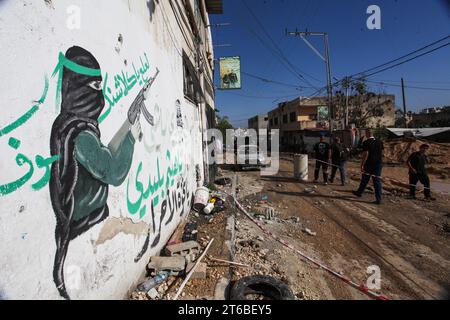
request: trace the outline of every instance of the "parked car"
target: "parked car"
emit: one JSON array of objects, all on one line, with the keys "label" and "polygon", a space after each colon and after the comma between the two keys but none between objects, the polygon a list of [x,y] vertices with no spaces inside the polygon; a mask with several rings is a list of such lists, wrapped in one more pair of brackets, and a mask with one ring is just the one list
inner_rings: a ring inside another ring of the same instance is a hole
[{"label": "parked car", "polygon": [[259,149],[257,145],[244,145],[237,148],[236,157],[236,161],[237,159],[236,165],[238,170],[263,168],[268,166],[268,162],[266,158],[263,154],[259,152]]}]

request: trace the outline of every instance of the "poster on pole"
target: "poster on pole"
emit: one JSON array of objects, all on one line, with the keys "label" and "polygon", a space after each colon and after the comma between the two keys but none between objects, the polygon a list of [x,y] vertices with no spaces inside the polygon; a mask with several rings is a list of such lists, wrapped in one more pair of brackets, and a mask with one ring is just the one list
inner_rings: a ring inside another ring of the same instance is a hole
[{"label": "poster on pole", "polygon": [[220,68],[220,90],[234,90],[241,89],[241,64],[240,57],[236,56],[237,57],[226,57],[220,58],[219,62]]},{"label": "poster on pole", "polygon": [[326,106],[319,106],[318,109],[318,121],[320,122],[329,121],[329,108]]}]

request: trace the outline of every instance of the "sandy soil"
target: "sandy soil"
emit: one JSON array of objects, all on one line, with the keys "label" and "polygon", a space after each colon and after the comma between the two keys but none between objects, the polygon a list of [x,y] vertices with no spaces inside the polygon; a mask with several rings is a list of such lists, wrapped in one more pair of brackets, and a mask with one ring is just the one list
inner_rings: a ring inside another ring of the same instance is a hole
[{"label": "sandy soil", "polygon": [[[276,209],[279,222],[270,222],[267,227],[290,242],[297,248],[353,279],[358,283],[365,284],[369,276],[366,269],[374,264],[381,268],[382,285],[381,292],[394,299],[438,299],[444,297],[446,287],[450,284],[450,237],[445,225],[450,222],[450,197],[437,194],[438,201],[434,203],[406,200],[407,189],[395,188],[397,192],[386,195],[382,206],[373,205],[374,197],[370,192],[362,199],[357,199],[351,195],[351,191],[357,188],[358,181],[351,181],[351,185],[344,187],[334,185],[324,186],[319,184],[312,194],[304,190],[316,186],[306,183],[300,183],[292,179],[293,163],[287,159],[281,161],[281,170],[277,177],[260,177],[257,171],[240,173],[240,180],[260,181],[263,185],[263,191],[250,196],[243,200],[249,211],[256,211],[262,197],[268,196],[268,204]],[[366,299],[367,297],[330,275],[311,266],[280,245],[266,237],[257,248],[252,248],[255,254],[261,253],[261,248],[268,250],[269,254],[260,259],[272,270],[264,273],[275,273],[289,283],[297,297],[307,299]],[[242,215],[240,221],[246,228],[240,228],[237,235],[238,239],[262,237],[262,232]],[[238,254],[236,260],[245,263],[252,256],[247,248],[240,248],[238,242]],[[384,172],[401,179],[397,171],[405,169],[389,168]],[[236,278],[248,274],[257,274],[261,271],[251,270],[234,275]],[[284,223],[292,217],[299,217],[300,224]],[[315,236],[308,235],[304,231],[305,227],[315,232]],[[350,163],[350,167],[357,168],[357,163]]]},{"label": "sandy soil", "polygon": [[[450,282],[450,195],[435,193],[439,201],[431,203],[420,200],[412,201],[406,199],[407,189],[398,185],[386,184],[383,206],[373,205],[374,195],[370,188],[362,199],[355,198],[351,193],[359,185],[358,162],[349,162],[350,182],[348,186],[301,183],[293,179],[293,162],[289,156],[283,156],[279,173],[272,177],[261,177],[259,171],[244,171],[238,173],[238,199],[250,213],[264,213],[268,206],[276,211],[275,219],[271,221],[263,219],[264,226],[306,254],[359,283],[365,285],[368,278],[367,268],[375,265],[381,269],[381,292],[393,299],[440,299],[447,298]],[[371,299],[328,273],[314,266],[265,234],[256,224],[235,209],[230,199],[227,201],[227,210],[215,216],[212,222],[202,216],[191,215],[191,220],[199,222],[199,241],[204,248],[212,237],[216,239],[206,260],[208,264],[207,280],[192,280],[184,291],[182,299],[213,299],[216,283],[231,272],[233,281],[249,275],[270,275],[287,283],[299,300]],[[227,260],[229,256],[224,251],[227,218],[231,215],[236,215],[236,252],[234,260],[249,267],[232,267],[214,262],[210,257]],[[387,165],[382,175],[407,182],[407,172],[403,166]],[[173,278],[160,289],[162,299],[170,299],[184,278]],[[234,176],[235,172],[223,171],[225,176]],[[133,298],[146,299],[145,294]],[[310,166],[310,178],[314,170]],[[441,181],[437,176],[432,179]]]}]

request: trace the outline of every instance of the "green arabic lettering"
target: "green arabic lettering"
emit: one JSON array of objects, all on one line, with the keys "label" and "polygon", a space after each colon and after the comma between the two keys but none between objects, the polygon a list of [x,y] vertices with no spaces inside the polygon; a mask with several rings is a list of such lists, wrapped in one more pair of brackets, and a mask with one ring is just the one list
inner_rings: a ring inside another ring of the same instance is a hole
[{"label": "green arabic lettering", "polygon": [[0,197],[3,196],[10,194],[15,191],[19,189],[24,185],[32,178],[34,171],[33,163],[26,156],[22,154],[18,154],[16,158],[16,162],[19,167],[23,167],[25,163],[29,165],[29,170],[24,176],[17,180],[13,182],[4,185],[0,185]]},{"label": "green arabic lettering", "polygon": [[32,185],[33,190],[38,191],[47,185],[50,181],[51,167],[52,164],[60,159],[60,156],[55,156],[45,159],[41,156],[39,155],[35,157],[35,161],[38,168],[42,169],[45,168],[45,175],[37,182]]},{"label": "green arabic lettering", "polygon": [[142,183],[138,181],[139,176],[142,170],[142,162],[138,165],[138,169],[135,180],[135,186],[137,191],[140,195],[139,199],[138,201],[134,203],[130,201],[129,193],[129,189],[130,179],[128,180],[127,189],[127,206],[128,210],[131,215],[135,215],[140,209],[142,204],[143,198],[143,194],[144,192]]}]

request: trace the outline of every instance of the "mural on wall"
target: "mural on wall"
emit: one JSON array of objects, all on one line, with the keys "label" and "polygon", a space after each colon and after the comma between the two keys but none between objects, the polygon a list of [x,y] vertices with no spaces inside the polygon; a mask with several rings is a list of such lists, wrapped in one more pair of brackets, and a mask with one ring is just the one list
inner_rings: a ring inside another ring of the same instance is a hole
[{"label": "mural on wall", "polygon": [[135,142],[141,135],[139,120],[132,123],[128,119],[107,147],[103,145],[100,140],[101,135],[98,121],[105,105],[105,99],[103,94],[101,70],[98,62],[92,54],[83,48],[75,46],[69,49],[65,55],[60,57],[59,69],[61,81],[61,106],[60,113],[53,125],[51,135],[51,155],[60,157],[51,166],[50,190],[51,200],[57,221],[55,235],[57,247],[54,263],[53,279],[62,297],[69,299],[64,280],[64,265],[70,242],[108,217],[109,213],[107,202],[109,185],[118,186],[125,181],[132,163]]},{"label": "mural on wall", "polygon": [[[167,234],[167,227],[178,220],[191,208],[193,194],[201,177],[195,177],[199,174],[198,155],[194,151],[199,146],[192,141],[200,141],[199,117],[195,108],[184,109],[180,100],[173,97],[175,101],[162,108],[155,103],[150,114],[144,102],[149,91],[159,74],[157,67],[153,78],[149,74],[150,66],[147,54],[143,54],[135,63],[130,62],[129,67],[109,76],[107,72],[102,73],[100,64],[90,52],[76,45],[60,55],[52,76],[56,78],[56,117],[51,128],[50,148],[39,154],[28,155],[23,151],[26,141],[10,135],[32,120],[48,101],[49,80],[46,75],[42,96],[23,114],[9,124],[0,128],[0,136],[17,154],[15,162],[24,172],[12,181],[0,184],[0,197],[10,196],[29,185],[30,189],[36,191],[49,189],[51,202],[56,219],[55,233],[56,249],[53,265],[53,280],[60,295],[66,299],[70,299],[64,276],[64,266],[71,242],[109,217],[108,196],[111,186],[122,186],[127,179],[126,198],[122,198],[131,216],[146,221],[147,237],[143,246],[133,261],[139,262],[148,251],[157,247]],[[128,110],[127,118],[107,147],[102,144],[99,124],[106,120],[125,97],[134,95],[139,87],[139,92]],[[142,140],[146,158],[135,162],[137,174],[130,174],[135,151],[135,144]],[[140,117],[153,126],[143,138],[140,126]],[[44,133],[49,134],[50,129],[47,125]]]}]

